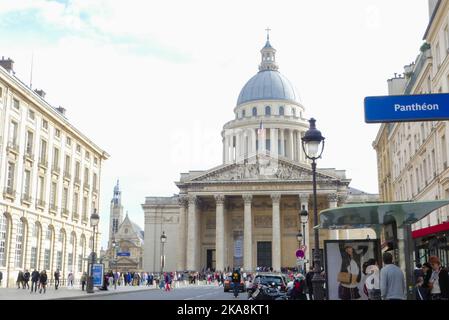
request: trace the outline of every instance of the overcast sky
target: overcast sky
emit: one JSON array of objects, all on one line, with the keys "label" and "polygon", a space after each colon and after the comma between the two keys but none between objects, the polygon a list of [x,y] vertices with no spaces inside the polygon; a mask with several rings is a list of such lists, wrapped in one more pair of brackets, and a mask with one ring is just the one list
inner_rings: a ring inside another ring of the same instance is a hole
[{"label": "overcast sky", "polygon": [[123,203],[131,218],[143,227],[144,218],[141,206],[147,196],[171,196],[179,191],[175,184],[181,173],[190,170],[207,170],[222,163],[221,129],[223,125],[234,117],[233,111],[241,88],[257,72],[267,27],[271,28],[270,41],[276,49],[279,69],[296,87],[306,110],[306,117],[316,117],[318,127],[326,138],[326,148],[318,166],[345,169],[353,187],[372,193],[378,193],[376,156],[372,146],[379,125],[364,124],[363,101],[364,96],[387,94],[387,80],[417,58],[429,17],[426,0],[397,0],[249,1],[229,0],[225,1],[71,0],[48,1],[40,0],[0,0],[0,55],[13,58],[17,77],[29,84],[31,57],[34,53],[33,88],[40,88],[47,92],[47,100],[53,105],[66,107],[68,120],[112,156],[103,166],[100,204],[102,244],[108,243],[109,206],[115,181],[120,178]]}]

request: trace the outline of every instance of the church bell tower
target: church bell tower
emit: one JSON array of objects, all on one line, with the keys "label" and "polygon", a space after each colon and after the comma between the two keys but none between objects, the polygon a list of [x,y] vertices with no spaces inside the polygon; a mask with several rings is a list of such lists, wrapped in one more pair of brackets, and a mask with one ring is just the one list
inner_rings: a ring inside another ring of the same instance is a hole
[{"label": "church bell tower", "polygon": [[119,181],[118,179],[113,191],[113,197],[111,201],[110,212],[109,240],[108,247],[111,247],[112,242],[118,230],[119,226],[123,220],[123,207],[121,203],[121,192],[119,186]]}]

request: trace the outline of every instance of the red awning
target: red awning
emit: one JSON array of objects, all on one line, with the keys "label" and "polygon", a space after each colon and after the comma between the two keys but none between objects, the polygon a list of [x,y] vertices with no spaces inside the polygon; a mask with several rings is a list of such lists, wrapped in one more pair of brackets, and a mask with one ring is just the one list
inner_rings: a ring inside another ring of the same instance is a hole
[{"label": "red awning", "polygon": [[412,236],[414,239],[419,238],[430,235],[449,230],[449,222],[446,222],[433,226],[416,230],[412,232]]}]

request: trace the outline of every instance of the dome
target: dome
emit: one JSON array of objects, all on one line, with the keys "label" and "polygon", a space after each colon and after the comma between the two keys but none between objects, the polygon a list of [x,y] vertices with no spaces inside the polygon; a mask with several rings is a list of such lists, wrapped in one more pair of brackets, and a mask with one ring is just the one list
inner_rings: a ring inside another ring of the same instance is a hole
[{"label": "dome", "polygon": [[285,100],[297,103],[301,100],[290,81],[279,72],[275,70],[262,70],[249,80],[242,89],[238,97],[237,106],[247,102],[259,100]]}]

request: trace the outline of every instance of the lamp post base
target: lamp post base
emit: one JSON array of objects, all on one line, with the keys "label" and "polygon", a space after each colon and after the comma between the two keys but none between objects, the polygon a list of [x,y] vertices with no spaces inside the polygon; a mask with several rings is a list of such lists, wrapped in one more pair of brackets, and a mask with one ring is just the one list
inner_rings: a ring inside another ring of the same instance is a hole
[{"label": "lamp post base", "polygon": [[318,272],[316,272],[313,277],[312,279],[313,293],[314,300],[325,300],[325,296],[324,287],[325,280],[322,275]]},{"label": "lamp post base", "polygon": [[92,276],[88,276],[86,287],[86,293],[94,293],[93,278]]}]

